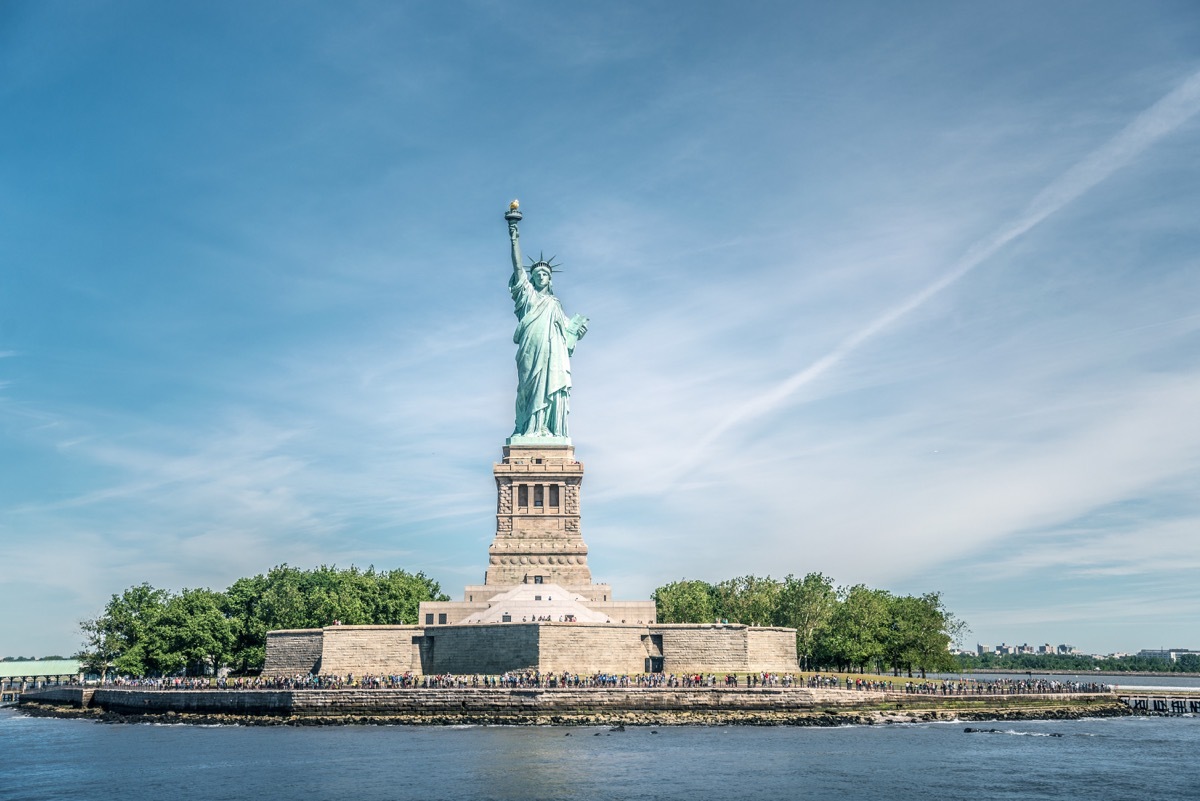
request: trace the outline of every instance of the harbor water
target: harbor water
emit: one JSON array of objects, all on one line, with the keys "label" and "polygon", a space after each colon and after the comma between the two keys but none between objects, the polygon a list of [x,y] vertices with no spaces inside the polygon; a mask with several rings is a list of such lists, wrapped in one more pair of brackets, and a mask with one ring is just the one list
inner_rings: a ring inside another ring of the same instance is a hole
[{"label": "harbor water", "polygon": [[73,719],[32,718],[7,708],[0,713],[0,798],[26,801],[121,798],[125,801],[219,801],[441,799],[519,800],[616,799],[912,799],[985,797],[991,799],[1200,799],[1200,777],[1193,766],[1200,749],[1200,720],[1193,717],[911,724],[822,728],[784,727],[609,727],[215,726],[104,723]]}]

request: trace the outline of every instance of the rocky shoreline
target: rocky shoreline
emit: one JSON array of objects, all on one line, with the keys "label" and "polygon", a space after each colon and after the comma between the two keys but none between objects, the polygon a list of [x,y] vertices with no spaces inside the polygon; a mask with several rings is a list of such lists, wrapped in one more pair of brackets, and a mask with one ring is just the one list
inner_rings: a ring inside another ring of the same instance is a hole
[{"label": "rocky shoreline", "polygon": [[1072,720],[1083,718],[1128,716],[1134,714],[1126,705],[1114,699],[1110,701],[1056,704],[987,706],[965,708],[939,704],[910,709],[844,709],[829,708],[797,710],[608,710],[592,712],[466,712],[445,710],[416,714],[366,715],[303,715],[281,716],[174,712],[129,714],[100,709],[50,704],[23,704],[20,712],[33,716],[83,719],[115,724],[167,724],[261,726],[417,725],[428,726],[470,725],[601,726],[811,726],[884,725],[962,721]]}]

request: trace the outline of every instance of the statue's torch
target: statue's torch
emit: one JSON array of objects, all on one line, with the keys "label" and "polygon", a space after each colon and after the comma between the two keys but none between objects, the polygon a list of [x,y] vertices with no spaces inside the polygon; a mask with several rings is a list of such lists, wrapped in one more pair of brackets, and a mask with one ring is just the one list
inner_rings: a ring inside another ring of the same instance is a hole
[{"label": "statue's torch", "polygon": [[513,266],[515,271],[522,271],[522,259],[520,251],[518,224],[523,215],[519,210],[519,201],[515,199],[509,204],[508,210],[505,215],[508,225],[512,250]]},{"label": "statue's torch", "polygon": [[519,201],[514,199],[509,205],[508,210],[505,215],[505,219],[509,222],[510,227],[515,227],[517,223],[521,220],[523,216],[519,209]]}]

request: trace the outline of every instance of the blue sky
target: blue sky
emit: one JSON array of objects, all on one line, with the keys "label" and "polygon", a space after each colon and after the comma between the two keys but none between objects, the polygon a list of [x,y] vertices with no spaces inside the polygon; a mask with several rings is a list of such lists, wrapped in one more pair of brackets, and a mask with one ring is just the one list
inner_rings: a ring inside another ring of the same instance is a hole
[{"label": "blue sky", "polygon": [[495,523],[491,466],[511,428],[515,378],[504,206],[521,198],[523,246],[563,261],[555,286],[567,312],[592,318],[573,363],[572,435],[587,470],[582,509],[594,576],[634,599],[673,579],[816,572],[901,592],[940,590],[978,642],[1069,642],[1092,652],[1200,645],[1200,83],[1200,7],[1191,1],[1130,3],[109,3],[7,2],[0,6],[0,589],[0,654],[69,653],[79,646],[78,622],[130,584],[217,588],[280,563],[422,569],[454,596],[481,578]]}]

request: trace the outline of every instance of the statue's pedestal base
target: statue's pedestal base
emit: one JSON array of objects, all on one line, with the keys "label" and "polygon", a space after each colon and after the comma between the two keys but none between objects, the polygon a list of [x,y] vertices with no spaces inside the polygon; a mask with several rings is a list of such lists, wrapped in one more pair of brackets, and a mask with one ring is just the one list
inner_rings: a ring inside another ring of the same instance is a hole
[{"label": "statue's pedestal base", "polygon": [[[580,493],[584,468],[575,458],[571,440],[563,437],[510,437],[503,449],[503,459],[492,468],[497,488],[496,532],[488,553],[488,565],[483,584],[465,587],[462,601],[421,603],[421,622],[427,625],[450,625],[462,622],[475,622],[496,604],[518,608],[516,595],[523,597],[520,587],[543,585],[547,591],[533,593],[539,604],[548,605],[545,615],[555,619],[572,616],[581,621],[648,624],[654,622],[656,613],[653,601],[614,601],[610,585],[593,583],[587,559],[588,549],[581,536]],[[595,616],[549,609],[550,597],[584,604]]]},{"label": "statue's pedestal base", "polygon": [[506,587],[527,583],[557,584],[566,587],[583,587],[593,583],[587,560],[588,549],[580,532],[580,492],[584,468],[574,457],[574,449],[562,439],[530,438],[536,445],[512,444],[504,446],[504,459],[493,468],[498,498],[495,536],[489,551],[489,562],[484,584]]}]

